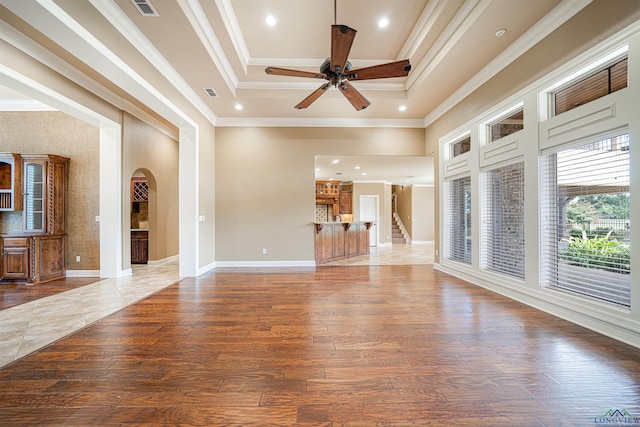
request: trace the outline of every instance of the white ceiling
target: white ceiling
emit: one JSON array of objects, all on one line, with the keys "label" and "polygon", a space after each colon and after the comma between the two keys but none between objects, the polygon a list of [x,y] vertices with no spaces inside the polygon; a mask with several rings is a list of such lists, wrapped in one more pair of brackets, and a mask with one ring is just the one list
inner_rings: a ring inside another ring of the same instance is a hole
[{"label": "white ceiling", "polygon": [[[2,18],[13,30],[2,32],[2,37],[10,43],[36,53],[42,49],[39,59],[81,85],[118,106],[168,127],[179,126],[180,114],[176,114],[176,105],[166,100],[179,95],[217,126],[311,126],[424,127],[588,4],[588,0],[335,0],[313,0],[148,0],[159,15],[145,18],[134,5],[137,0],[0,0],[8,12]],[[269,65],[317,72],[322,61],[330,55],[330,27],[334,22],[334,12],[338,22],[358,30],[348,59],[355,68],[404,59],[411,60],[412,72],[403,78],[356,81],[352,84],[373,104],[363,111],[356,111],[337,89],[332,88],[304,111],[292,108],[323,82],[313,79],[265,75],[264,69]],[[270,14],[276,18],[277,26],[266,26],[265,17]],[[377,21],[385,16],[389,21],[387,28],[378,28]],[[209,98],[203,88],[212,88],[218,96]],[[507,31],[501,38],[494,34],[501,28]]]},{"label": "white ceiling", "polygon": [[433,156],[316,156],[315,164],[316,168],[316,180],[329,180],[363,182],[383,182],[401,185],[434,185]]}]

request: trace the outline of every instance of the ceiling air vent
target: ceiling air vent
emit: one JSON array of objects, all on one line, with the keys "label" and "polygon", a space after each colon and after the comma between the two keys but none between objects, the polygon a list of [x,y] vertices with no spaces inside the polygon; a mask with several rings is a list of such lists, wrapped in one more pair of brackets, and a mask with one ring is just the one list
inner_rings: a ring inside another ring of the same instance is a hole
[{"label": "ceiling air vent", "polygon": [[214,89],[210,88],[203,88],[203,89],[209,97],[213,98],[217,98],[218,96]]},{"label": "ceiling air vent", "polygon": [[131,0],[132,2],[143,16],[159,16],[158,12],[155,9],[151,3],[147,0]]}]

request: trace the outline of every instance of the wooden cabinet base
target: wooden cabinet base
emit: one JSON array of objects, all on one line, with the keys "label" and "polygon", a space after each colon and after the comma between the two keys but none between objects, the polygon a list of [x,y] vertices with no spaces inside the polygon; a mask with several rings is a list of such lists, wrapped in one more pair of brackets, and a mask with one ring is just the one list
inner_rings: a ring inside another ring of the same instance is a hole
[{"label": "wooden cabinet base", "polygon": [[23,235],[21,236],[8,236],[2,237],[2,268],[0,272],[0,283],[19,283],[38,284],[66,277],[66,263],[65,259],[66,249],[66,235]]},{"label": "wooden cabinet base", "polygon": [[316,264],[322,264],[350,257],[369,254],[370,250],[370,232],[371,222],[346,222],[342,223],[315,223],[315,252]]},{"label": "wooden cabinet base", "polygon": [[131,231],[131,264],[146,264],[148,261],[148,231]]}]

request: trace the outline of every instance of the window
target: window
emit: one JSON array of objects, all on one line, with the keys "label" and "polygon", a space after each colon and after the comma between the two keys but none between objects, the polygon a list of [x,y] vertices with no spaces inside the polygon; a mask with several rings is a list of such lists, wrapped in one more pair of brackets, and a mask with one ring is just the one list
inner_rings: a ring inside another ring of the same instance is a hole
[{"label": "window", "polygon": [[455,157],[470,151],[471,145],[471,140],[470,136],[458,142],[451,144],[452,150],[451,157]]},{"label": "window", "polygon": [[524,231],[524,163],[520,162],[515,164],[497,168],[483,173],[482,181],[482,231],[483,235],[482,268],[524,279],[525,260],[524,255],[525,248]]},{"label": "window", "polygon": [[630,237],[631,224],[629,174],[629,134],[624,134],[543,156],[540,163],[541,183],[541,271],[543,284],[621,306],[630,307],[631,269],[630,260],[631,256]]},{"label": "window", "polygon": [[554,99],[555,115],[557,115],[627,87],[628,74],[627,67],[628,59],[625,58],[612,64],[600,69],[594,73],[553,93]]},{"label": "window", "polygon": [[470,264],[471,262],[471,182],[470,177],[460,178],[446,181],[445,197],[446,197],[444,217],[445,217],[445,258]]},{"label": "window", "polygon": [[524,123],[523,108],[521,107],[516,111],[508,114],[508,116],[500,118],[494,122],[488,124],[489,137],[488,139],[489,143],[496,141],[504,137],[524,129]]}]

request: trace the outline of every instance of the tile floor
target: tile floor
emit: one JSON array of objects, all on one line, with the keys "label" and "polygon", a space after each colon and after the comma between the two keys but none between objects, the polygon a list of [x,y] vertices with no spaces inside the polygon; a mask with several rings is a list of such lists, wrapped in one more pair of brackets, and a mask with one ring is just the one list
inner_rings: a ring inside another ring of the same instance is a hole
[{"label": "tile floor", "polygon": [[[116,279],[107,279],[6,309],[0,311],[0,367],[12,362],[152,294],[180,280],[178,273],[178,262],[174,261],[158,266],[133,265],[133,276]],[[423,245],[396,245],[380,248],[372,248],[370,255],[361,256],[322,265],[325,266],[366,265],[417,265],[433,263],[433,243]]]}]

